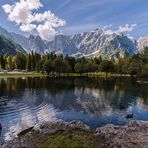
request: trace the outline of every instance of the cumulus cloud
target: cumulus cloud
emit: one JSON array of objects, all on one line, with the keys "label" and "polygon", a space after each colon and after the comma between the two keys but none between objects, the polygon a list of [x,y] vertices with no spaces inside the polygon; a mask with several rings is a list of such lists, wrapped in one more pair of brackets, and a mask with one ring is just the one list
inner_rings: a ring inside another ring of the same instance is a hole
[{"label": "cumulus cloud", "polygon": [[[52,38],[57,34],[58,34],[56,30],[55,32],[55,29],[51,26],[50,22],[46,22],[42,25],[39,25],[37,28],[37,30],[42,38],[44,39],[48,38]],[[49,35],[48,30],[50,30],[50,34]]]},{"label": "cumulus cloud", "polygon": [[20,26],[20,29],[25,32],[30,32],[37,27],[36,26],[35,24],[25,24],[24,26],[24,24]]},{"label": "cumulus cloud", "polygon": [[6,4],[2,6],[5,12],[7,13],[11,13],[12,9],[12,7],[8,4]]},{"label": "cumulus cloud", "polygon": [[118,33],[131,32],[134,30],[137,25],[138,24],[130,24],[132,25],[127,24],[124,26],[119,26],[118,30],[117,31]]},{"label": "cumulus cloud", "polygon": [[47,40],[52,38],[58,33],[56,30],[57,27],[63,26],[65,25],[65,21],[61,19],[60,19],[56,16],[49,10],[44,12],[45,13],[39,13],[37,12],[39,8],[43,7],[43,4],[39,1],[41,0],[21,0],[18,2],[16,2],[12,5],[6,4],[2,6],[2,7],[7,15],[8,13],[8,20],[14,22],[19,26],[21,30],[25,32],[29,32],[36,31],[43,39]]},{"label": "cumulus cloud", "polygon": [[105,30],[108,29],[112,27],[112,24],[108,25],[106,25],[102,28]]},{"label": "cumulus cloud", "polygon": [[119,26],[117,30],[115,30],[104,28],[106,34],[110,34],[117,33],[117,34],[124,33],[128,33],[133,31],[137,25],[138,24],[133,24],[129,25],[131,24],[127,24],[123,26]]}]

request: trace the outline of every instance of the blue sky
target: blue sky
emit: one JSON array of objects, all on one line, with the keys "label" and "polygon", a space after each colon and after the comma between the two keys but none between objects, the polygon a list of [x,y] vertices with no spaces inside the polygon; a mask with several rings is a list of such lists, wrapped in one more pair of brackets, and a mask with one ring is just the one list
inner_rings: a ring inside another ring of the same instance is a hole
[{"label": "blue sky", "polygon": [[[64,34],[72,34],[85,31],[89,31],[99,27],[103,28],[105,26],[110,26],[109,30],[117,30],[119,26],[125,26],[126,24],[133,25],[131,24],[136,24],[132,29],[130,32],[126,32],[126,34],[130,34],[130,36],[137,38],[148,34],[148,0],[93,0],[38,0],[42,5],[43,6],[36,10],[32,10],[32,13],[36,12],[40,13],[44,13],[46,11],[50,10],[55,16],[64,21],[62,25],[61,26],[61,22],[58,27],[54,28],[56,32],[58,30]],[[20,29],[20,25],[19,25],[14,21],[12,21],[8,20],[8,14],[4,12],[3,5],[8,4],[12,6],[12,4],[14,5],[15,3],[21,1],[19,0],[0,0],[0,19],[1,17],[0,26],[1,26],[11,31],[23,34],[25,33]],[[53,31],[53,35],[55,33],[51,27],[51,31]],[[43,24],[45,22],[39,22]],[[33,30],[32,33],[34,33]]]}]

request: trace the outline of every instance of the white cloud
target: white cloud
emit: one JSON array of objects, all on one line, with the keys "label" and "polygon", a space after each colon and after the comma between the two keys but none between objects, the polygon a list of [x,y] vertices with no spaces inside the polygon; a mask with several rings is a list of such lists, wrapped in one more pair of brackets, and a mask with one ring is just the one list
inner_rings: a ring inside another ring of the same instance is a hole
[{"label": "white cloud", "polygon": [[105,30],[105,34],[111,35],[112,34],[116,32],[110,29],[109,30]]},{"label": "white cloud", "polygon": [[60,19],[54,15],[51,11],[46,11],[42,14],[43,13],[38,13],[34,15],[34,21],[39,22],[43,22],[47,23],[52,26],[55,27],[63,26],[65,23],[65,21]]},{"label": "white cloud", "polygon": [[119,26],[118,30],[117,31],[118,33],[131,32],[134,30],[137,25],[138,24],[130,24],[132,25],[127,24],[124,26]]},{"label": "white cloud", "polygon": [[26,1],[26,3],[28,6],[30,10],[37,9],[41,8],[39,7],[43,7],[43,6],[40,1],[41,0],[20,0],[20,3],[22,1]]},{"label": "white cloud", "polygon": [[65,21],[55,16],[50,10],[46,11],[43,13],[35,13],[39,8],[43,7],[42,2],[41,4],[40,0],[20,0],[20,1],[15,3],[12,5],[6,4],[2,6],[6,14],[7,12],[9,21],[15,22],[18,26],[19,24],[20,29],[25,32],[30,32],[34,30],[44,39],[51,39],[51,37],[53,37],[58,33],[55,29],[55,28],[66,25],[65,24]]},{"label": "white cloud", "polygon": [[24,25],[24,24],[20,26],[20,29],[25,32],[30,32],[37,27],[36,26],[35,24],[28,24]]},{"label": "white cloud", "polygon": [[52,38],[57,34],[58,34],[57,30],[56,32],[54,28],[53,30],[53,26],[52,28],[51,23],[46,21],[43,25],[39,25],[37,28],[37,30],[40,35],[42,39]]},{"label": "white cloud", "polygon": [[138,24],[133,24],[129,25],[131,24],[127,24],[124,26],[119,26],[117,30],[107,29],[109,28],[104,28],[106,34],[110,34],[117,33],[117,34],[124,33],[128,33],[133,31],[137,25]]},{"label": "white cloud", "polygon": [[12,7],[8,4],[6,4],[2,6],[6,13],[11,13],[12,9]]},{"label": "white cloud", "polygon": [[107,25],[103,27],[104,30],[108,29],[112,27],[112,24],[108,25]]}]

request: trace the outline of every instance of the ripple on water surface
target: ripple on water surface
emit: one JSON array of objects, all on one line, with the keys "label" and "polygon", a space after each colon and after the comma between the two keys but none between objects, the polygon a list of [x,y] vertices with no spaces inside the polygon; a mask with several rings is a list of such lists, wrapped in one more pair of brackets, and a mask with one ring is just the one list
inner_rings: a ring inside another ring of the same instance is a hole
[{"label": "ripple on water surface", "polygon": [[[113,124],[122,125],[127,123],[129,121],[124,117],[129,113],[134,113],[134,119],[143,120],[148,120],[148,84],[140,84],[135,81],[128,79],[124,78],[124,80],[120,79],[111,80],[107,80],[95,78],[42,78],[8,78],[6,79],[0,78],[0,123],[2,123],[3,129],[1,134],[1,138],[6,138],[4,139],[9,140],[22,130],[30,127],[36,124],[40,124],[46,121],[50,121],[57,120],[61,119],[65,121],[78,120],[82,121],[86,124],[93,128],[95,128],[107,124]],[[119,106],[123,106],[123,109],[119,108]]]}]

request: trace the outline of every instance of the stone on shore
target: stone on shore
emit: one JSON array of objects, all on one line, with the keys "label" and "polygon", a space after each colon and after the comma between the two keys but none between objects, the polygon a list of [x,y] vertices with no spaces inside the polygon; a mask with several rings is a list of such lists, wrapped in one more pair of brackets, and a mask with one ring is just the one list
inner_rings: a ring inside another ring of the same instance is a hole
[{"label": "stone on shore", "polygon": [[103,127],[99,128],[96,129],[96,135],[98,136],[102,136],[104,137],[106,142],[108,146],[108,147],[112,147],[117,148],[115,147],[136,148],[147,148],[148,146],[148,122],[140,121],[134,121],[125,126],[120,126],[110,125],[110,124]]},{"label": "stone on shore", "polygon": [[[83,136],[84,134],[84,137],[88,137],[88,143],[90,142],[93,146],[94,147],[90,146],[90,148],[97,148],[98,143],[99,144],[99,148],[101,147],[106,148],[104,147],[111,148],[116,148],[120,147],[127,148],[147,148],[148,146],[148,122],[140,121],[134,121],[125,126],[117,126],[109,124],[104,126],[104,127],[97,128],[95,131],[90,129],[90,128],[81,122],[79,121],[66,122],[62,121],[58,121],[56,122],[47,122],[38,127],[34,127],[34,129],[30,131],[28,129],[28,133],[24,134],[20,136],[19,137],[7,142],[2,142],[0,145],[1,148],[23,148],[21,147],[28,148],[36,148],[40,145],[44,145],[44,142],[48,141],[45,144],[51,143],[50,142],[54,136],[54,141],[56,141],[56,136],[60,137],[65,138],[65,133],[68,138],[75,137],[75,132],[81,140],[82,138],[83,142],[85,142]],[[93,143],[91,143],[91,138]]]}]

